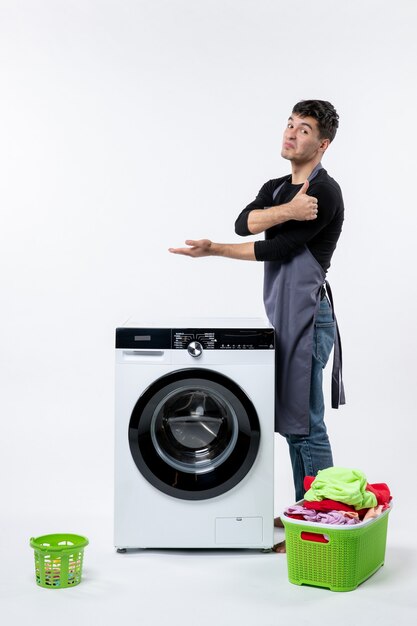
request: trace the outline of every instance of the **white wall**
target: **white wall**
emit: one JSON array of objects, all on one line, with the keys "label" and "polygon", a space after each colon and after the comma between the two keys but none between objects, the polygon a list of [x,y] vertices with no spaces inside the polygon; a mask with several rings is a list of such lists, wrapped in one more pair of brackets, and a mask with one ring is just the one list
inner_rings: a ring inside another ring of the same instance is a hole
[{"label": "white wall", "polygon": [[[295,101],[311,97],[332,100],[340,114],[340,130],[323,163],[344,190],[346,209],[345,228],[329,274],[343,337],[348,406],[327,414],[337,464],[362,468],[371,482],[387,481],[398,499],[409,496],[414,443],[410,434],[415,420],[415,171],[417,138],[415,73],[417,8],[413,0],[390,2],[374,0],[280,2],[273,0],[0,0],[0,255],[1,291],[0,358],[2,435],[0,439],[0,458],[3,495],[15,495],[13,509],[49,516],[55,511],[107,511],[112,499],[113,393],[113,329],[130,316],[172,314],[261,316],[262,265],[218,259],[193,260],[169,255],[166,248],[181,244],[186,237],[207,237],[220,241],[239,241],[232,230],[235,218],[267,179],[285,174],[289,165],[280,158],[280,141],[285,122]],[[277,440],[277,509],[293,498],[285,442]]]}]

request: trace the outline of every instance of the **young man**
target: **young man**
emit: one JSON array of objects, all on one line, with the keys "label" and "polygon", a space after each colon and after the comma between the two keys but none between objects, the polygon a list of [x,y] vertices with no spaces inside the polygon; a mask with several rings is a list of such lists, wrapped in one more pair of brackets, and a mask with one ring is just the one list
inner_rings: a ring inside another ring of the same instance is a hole
[{"label": "young man", "polygon": [[276,330],[277,341],[275,430],[287,438],[293,470],[296,501],[304,497],[303,479],[306,475],[315,476],[319,470],[333,465],[332,453],[324,420],[324,404],[322,386],[322,374],[336,338],[333,372],[332,406],[336,407],[344,402],[339,339],[332,306],[326,294],[325,277],[342,228],[344,216],[344,206],[340,188],[321,165],[321,159],[335,136],[338,126],[338,113],[328,101],[308,100],[295,104],[283,136],[281,156],[290,161],[292,174],[264,183],[255,200],[240,213],[235,224],[236,233],[243,236],[265,232],[265,240],[236,244],[218,244],[207,239],[186,241],[187,248],[170,248],[170,252],[194,257],[221,256],[244,260],[264,261],[264,302],[267,315]]}]

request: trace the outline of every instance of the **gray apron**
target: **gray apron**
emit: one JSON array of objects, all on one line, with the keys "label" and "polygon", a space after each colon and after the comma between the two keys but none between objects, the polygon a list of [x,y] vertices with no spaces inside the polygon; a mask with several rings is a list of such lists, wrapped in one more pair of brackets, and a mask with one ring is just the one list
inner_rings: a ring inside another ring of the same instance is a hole
[{"label": "gray apron", "polygon": [[[264,275],[264,305],[269,320],[274,327],[277,335],[276,362],[276,385],[275,430],[283,435],[295,434],[304,435],[309,434],[309,413],[314,323],[319,307],[322,287],[325,282],[325,272],[306,246],[303,250],[287,261],[265,262]],[[332,406],[336,408],[345,402],[341,370],[341,356],[340,335],[336,324],[336,331],[332,380]],[[310,182],[322,167],[319,163],[308,178]],[[274,200],[284,183],[274,193]],[[326,282],[330,296],[333,305],[330,288]]]}]

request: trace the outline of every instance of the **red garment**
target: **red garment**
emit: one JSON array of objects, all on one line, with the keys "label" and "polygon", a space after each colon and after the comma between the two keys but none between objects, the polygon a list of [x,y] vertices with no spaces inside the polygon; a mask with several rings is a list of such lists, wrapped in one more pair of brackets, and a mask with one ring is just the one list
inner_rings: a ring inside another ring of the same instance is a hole
[{"label": "red garment", "polygon": [[305,476],[304,481],[303,480],[305,492],[309,490],[311,486],[311,485],[315,479],[315,477],[307,476]]},{"label": "red garment", "polygon": [[366,490],[372,492],[376,496],[378,505],[387,505],[391,501],[392,497],[390,493],[390,490],[387,484],[383,483],[376,483],[374,484],[367,484]]},{"label": "red garment", "polygon": [[[306,508],[315,510],[320,512],[324,512],[336,510],[341,511],[349,511],[356,512],[356,510],[353,506],[347,505],[343,503],[329,499],[318,501],[304,501],[302,506]],[[369,509],[365,509],[366,512]]]},{"label": "red garment", "polygon": [[326,535],[314,533],[302,531],[300,535],[303,540],[316,542],[323,543],[329,543],[329,539],[324,536]]}]

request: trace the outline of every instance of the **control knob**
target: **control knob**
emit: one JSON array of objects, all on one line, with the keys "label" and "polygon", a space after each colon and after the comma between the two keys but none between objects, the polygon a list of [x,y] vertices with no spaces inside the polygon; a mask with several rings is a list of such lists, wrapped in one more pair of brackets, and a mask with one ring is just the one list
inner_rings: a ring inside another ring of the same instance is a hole
[{"label": "control knob", "polygon": [[197,341],[191,341],[187,348],[188,352],[192,357],[196,358],[201,356],[203,351],[203,347],[201,343]]}]

